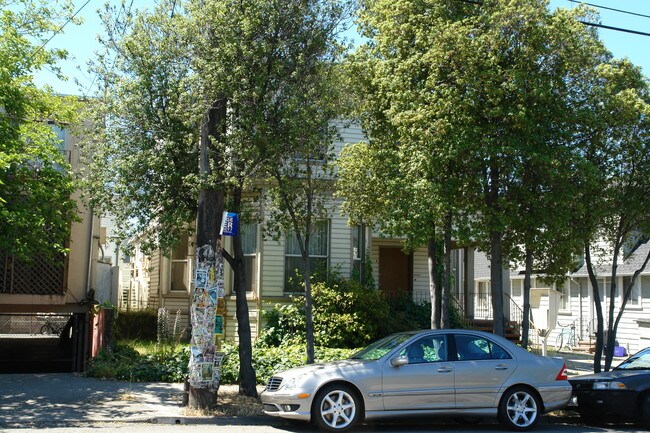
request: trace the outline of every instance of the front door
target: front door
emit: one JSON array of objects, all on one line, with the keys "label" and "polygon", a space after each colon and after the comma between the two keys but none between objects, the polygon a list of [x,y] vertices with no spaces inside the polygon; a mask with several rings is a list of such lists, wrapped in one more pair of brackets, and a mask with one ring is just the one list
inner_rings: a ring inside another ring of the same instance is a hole
[{"label": "front door", "polygon": [[382,374],[384,410],[417,410],[450,409],[455,407],[454,384],[455,375],[452,361],[448,361],[446,339],[444,335],[422,337],[404,349],[398,355],[408,357],[409,363],[398,367],[393,367],[388,360],[384,364]]},{"label": "front door", "polygon": [[379,288],[390,300],[398,297],[402,294],[411,294],[411,263],[410,256],[404,253],[400,247],[379,247]]}]

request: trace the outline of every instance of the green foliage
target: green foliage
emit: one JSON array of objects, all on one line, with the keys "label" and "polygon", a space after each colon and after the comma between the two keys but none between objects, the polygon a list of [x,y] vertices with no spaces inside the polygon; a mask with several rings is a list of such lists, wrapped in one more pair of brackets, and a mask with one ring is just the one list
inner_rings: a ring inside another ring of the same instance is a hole
[{"label": "green foliage", "polygon": [[47,258],[66,251],[72,221],[77,219],[76,203],[71,197],[76,187],[69,162],[53,127],[72,127],[77,120],[78,103],[74,98],[55,95],[51,90],[35,88],[32,79],[34,72],[47,66],[56,72],[56,61],[65,57],[67,52],[55,49],[45,49],[41,45],[54,29],[58,29],[71,16],[73,5],[70,1],[52,3],[44,0],[0,0],[0,204],[0,249],[23,260],[39,255]]},{"label": "green foliage", "polygon": [[135,339],[155,342],[157,339],[157,313],[153,310],[143,310],[139,311],[120,311],[115,321],[116,325],[116,340],[131,340]]},{"label": "green foliage", "polygon": [[155,346],[153,352],[150,347],[144,354],[134,348],[134,343],[116,344],[112,351],[103,350],[97,357],[92,360],[85,373],[87,376],[139,382],[182,382],[188,373],[189,353],[189,347],[165,347]]},{"label": "green foliage", "polygon": [[[389,321],[389,305],[378,291],[361,286],[357,281],[340,279],[312,284],[314,328],[314,337],[315,345],[337,348],[361,347],[385,333],[384,325]],[[267,326],[259,339],[266,344],[271,346],[305,337],[305,328],[304,297],[296,296],[291,300],[293,304],[278,306],[266,313]]]},{"label": "green foliage", "polygon": [[[85,372],[86,376],[140,382],[182,382],[188,374],[189,346],[160,346],[154,343],[144,343],[136,341],[123,341],[115,346],[114,351],[101,351],[99,355],[93,359]],[[271,376],[279,371],[306,364],[306,357],[304,351],[304,344],[284,344],[278,347],[268,347],[262,344],[256,344],[253,348],[253,364],[259,384],[265,384]],[[221,384],[235,384],[239,382],[239,364],[238,347],[232,343],[225,342],[221,348],[225,354],[221,370]],[[336,349],[317,347],[315,353],[317,363],[344,359],[352,355],[355,351],[350,349]]]},{"label": "green foliage", "polygon": [[[307,361],[304,344],[286,343],[276,347],[269,347],[263,344],[255,344],[253,348],[253,367],[259,384],[265,384],[271,376],[278,372],[286,369],[305,365]],[[237,346],[227,342],[222,348],[226,355],[221,370],[221,379],[223,384],[238,383],[239,361],[237,354]],[[355,353],[356,349],[335,349],[315,346],[315,362],[327,362],[345,359]]]},{"label": "green foliage", "polygon": [[[342,348],[362,347],[379,338],[400,331],[430,328],[431,306],[429,302],[415,303],[408,294],[390,301],[374,289],[362,286],[356,281],[336,277],[325,283],[316,283],[312,286],[313,292],[314,330],[316,345],[321,347]],[[279,304],[263,312],[267,324],[258,339],[258,344],[273,347],[295,344],[305,344],[305,326],[304,299],[298,295],[288,304]],[[462,328],[461,313],[451,304],[450,309],[450,327],[455,328]]]}]

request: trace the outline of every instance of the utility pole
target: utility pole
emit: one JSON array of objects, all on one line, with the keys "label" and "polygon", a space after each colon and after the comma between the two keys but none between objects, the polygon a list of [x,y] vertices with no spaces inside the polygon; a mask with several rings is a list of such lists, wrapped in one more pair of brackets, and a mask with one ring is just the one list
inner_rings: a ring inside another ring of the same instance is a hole
[{"label": "utility pole", "polygon": [[194,288],[191,309],[192,336],[189,369],[189,406],[198,409],[211,409],[216,406],[219,383],[219,372],[221,357],[217,350],[215,331],[218,326],[216,319],[218,301],[223,299],[224,292],[223,273],[224,267],[219,230],[225,205],[225,194],[222,186],[214,182],[213,169],[223,168],[222,155],[213,148],[213,140],[217,140],[225,127],[226,109],[225,99],[217,99],[209,108],[201,128],[199,173],[202,184],[198,196],[195,267],[194,272]]}]

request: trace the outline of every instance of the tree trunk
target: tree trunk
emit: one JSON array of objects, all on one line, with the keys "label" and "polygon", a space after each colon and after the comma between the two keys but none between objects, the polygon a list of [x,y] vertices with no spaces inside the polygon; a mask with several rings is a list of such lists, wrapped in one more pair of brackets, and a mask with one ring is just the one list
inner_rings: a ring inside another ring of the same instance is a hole
[{"label": "tree trunk", "polygon": [[[239,344],[238,349],[240,362],[239,375],[239,394],[252,397],[257,397],[256,378],[256,374],[252,366],[252,343],[250,322],[248,304],[246,296],[246,287],[244,263],[244,257],[240,233],[238,232],[233,240],[234,254],[234,264],[233,269],[235,277],[234,288],[236,295],[236,314],[238,326],[237,333],[238,331]],[[241,201],[242,191],[241,187],[237,187],[234,191],[234,200],[233,204],[236,211],[239,212],[241,208]]]},{"label": "tree trunk", "polygon": [[522,331],[522,342],[521,344],[523,348],[527,349],[529,341],[530,317],[530,299],[531,279],[533,258],[531,250],[527,246],[526,250],[525,263],[525,275],[523,287],[523,308]]},{"label": "tree trunk", "polygon": [[587,267],[589,278],[592,288],[597,318],[596,343],[593,364],[594,373],[599,373],[601,370],[601,365],[603,346],[604,328],[602,307],[600,299],[600,295],[596,277],[593,268],[590,252],[590,247],[589,243],[585,243],[585,262]]},{"label": "tree trunk", "polygon": [[[307,364],[311,364],[314,363],[315,354],[314,347],[314,332],[313,325],[312,306],[311,283],[311,278],[310,257],[308,253],[303,255],[303,259],[305,267],[304,277],[305,291],[305,309],[306,331]],[[305,251],[308,251],[309,244],[306,244]]]},{"label": "tree trunk", "polygon": [[447,213],[445,220],[444,245],[444,271],[441,304],[441,328],[446,329],[450,327],[450,313],[449,308],[451,292],[451,249],[452,245],[451,240],[452,232],[452,218],[451,213]]},{"label": "tree trunk", "polygon": [[[196,245],[197,247],[196,266],[201,266],[200,260],[209,259],[198,253],[201,248],[206,247],[220,257],[219,229],[225,204],[224,191],[213,187],[199,189],[198,197]],[[226,115],[226,105],[225,100],[216,100],[208,110],[201,132],[199,171],[202,179],[208,178],[212,171],[212,167],[218,167],[222,165],[215,152],[211,152],[210,146],[213,138],[217,138],[222,133],[221,129]],[[190,382],[189,399],[189,406],[193,408],[210,409],[216,406],[217,395],[215,387],[195,387]],[[193,326],[192,331],[192,341],[200,341],[202,333],[212,331],[199,329]],[[199,298],[194,295],[192,303],[192,312],[198,307]],[[211,157],[217,159],[211,161]]]},{"label": "tree trunk", "polygon": [[491,255],[490,259],[491,267],[490,271],[491,281],[491,291],[493,314],[493,333],[500,336],[505,336],[504,312],[503,303],[503,270],[501,248],[501,232],[497,231],[491,231]]},{"label": "tree trunk", "polygon": [[[493,313],[493,331],[496,335],[505,336],[504,312],[503,303],[503,274],[502,251],[501,240],[502,242],[502,232],[498,221],[498,217],[491,216],[490,243],[490,256],[491,298]],[[498,215],[500,211],[499,205],[500,183],[501,179],[496,157],[491,157],[490,162],[489,179],[489,186],[486,198],[486,208],[495,215]]]},{"label": "tree trunk", "polygon": [[437,282],[437,247],[435,239],[431,238],[428,242],[428,256],[429,286],[431,306],[431,329],[439,329],[441,321],[441,315],[439,289]]}]

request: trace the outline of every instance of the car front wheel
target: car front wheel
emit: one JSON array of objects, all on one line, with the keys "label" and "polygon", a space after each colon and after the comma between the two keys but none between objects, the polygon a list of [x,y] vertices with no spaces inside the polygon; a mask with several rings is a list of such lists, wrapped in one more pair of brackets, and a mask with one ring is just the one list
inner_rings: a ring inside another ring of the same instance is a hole
[{"label": "car front wheel", "polygon": [[500,422],[512,430],[519,431],[525,431],[531,429],[537,424],[540,414],[540,405],[536,396],[528,389],[524,387],[514,387],[505,392],[501,400],[498,413]]},{"label": "car front wheel", "polygon": [[650,394],[647,394],[643,399],[641,405],[641,409],[642,421],[644,426],[650,428]]},{"label": "car front wheel", "polygon": [[320,429],[327,432],[344,432],[348,430],[356,424],[360,418],[361,406],[356,394],[349,386],[333,384],[325,387],[318,393],[314,401],[313,412],[313,420]]}]

